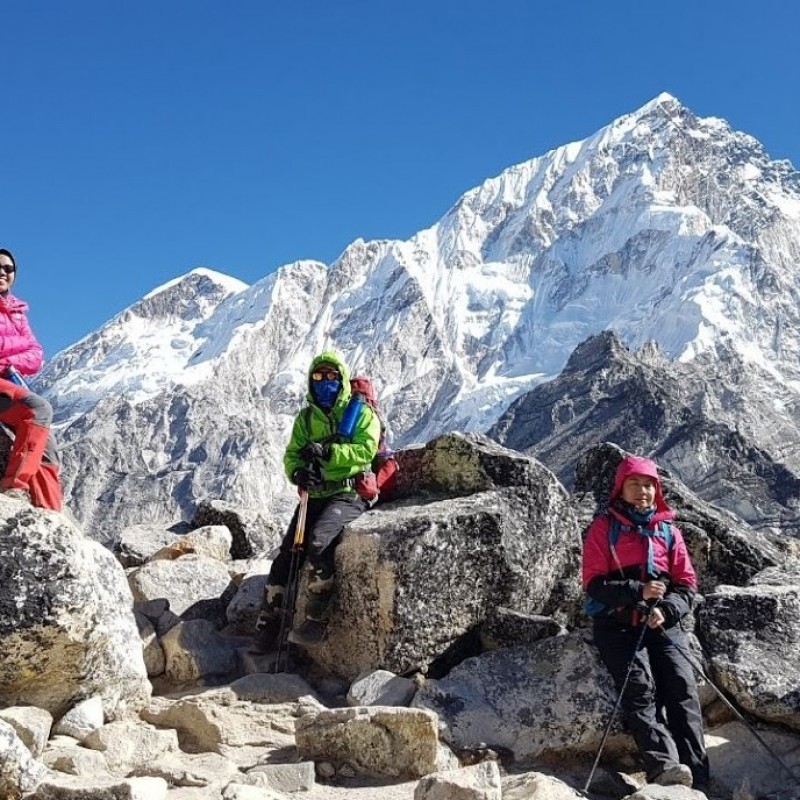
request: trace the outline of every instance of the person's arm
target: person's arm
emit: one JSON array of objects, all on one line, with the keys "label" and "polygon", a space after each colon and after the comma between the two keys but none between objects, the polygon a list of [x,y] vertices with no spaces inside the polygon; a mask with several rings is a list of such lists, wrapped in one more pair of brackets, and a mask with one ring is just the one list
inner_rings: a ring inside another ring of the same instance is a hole
[{"label": "person's arm", "polygon": [[293,482],[293,476],[298,469],[309,466],[308,464],[300,458],[299,452],[310,440],[308,434],[306,421],[307,409],[303,408],[299,414],[295,418],[290,439],[284,454],[284,467],[286,476]]},{"label": "person's arm", "polygon": [[664,627],[671,627],[678,623],[682,618],[691,612],[697,586],[697,578],[682,535],[676,527],[672,526],[673,543],[670,553],[670,579],[666,594],[658,605],[664,615]]},{"label": "person's arm", "polygon": [[333,441],[326,446],[326,457],[319,460],[327,480],[343,480],[355,476],[369,468],[377,452],[380,434],[380,422],[378,416],[368,404],[364,403],[351,435],[346,442]]},{"label": "person's arm", "polygon": [[4,372],[7,367],[13,366],[23,375],[33,375],[39,371],[43,362],[43,349],[35,337],[24,313],[18,312],[12,312],[12,322],[18,333],[4,335],[0,335],[0,372]]}]

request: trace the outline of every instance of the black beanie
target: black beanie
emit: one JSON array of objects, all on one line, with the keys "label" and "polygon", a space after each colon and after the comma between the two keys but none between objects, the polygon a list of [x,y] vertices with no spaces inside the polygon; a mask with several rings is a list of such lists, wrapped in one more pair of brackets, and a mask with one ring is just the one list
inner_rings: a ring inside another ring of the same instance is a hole
[{"label": "black beanie", "polygon": [[16,261],[14,255],[9,250],[4,248],[0,248],[0,254],[5,255],[10,258],[13,264],[16,272]]}]

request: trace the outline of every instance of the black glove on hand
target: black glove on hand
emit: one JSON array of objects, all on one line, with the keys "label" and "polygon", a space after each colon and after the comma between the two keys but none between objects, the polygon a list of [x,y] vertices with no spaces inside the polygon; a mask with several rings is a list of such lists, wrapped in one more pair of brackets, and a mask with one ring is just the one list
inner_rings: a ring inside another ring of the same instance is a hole
[{"label": "black glove on hand", "polygon": [[309,442],[299,451],[298,455],[303,461],[310,462],[321,459],[322,460],[328,460],[330,456],[330,446],[315,442]]},{"label": "black glove on hand", "polygon": [[292,473],[292,481],[298,486],[305,489],[315,489],[321,487],[323,482],[319,471],[315,469],[307,467],[301,467]]}]

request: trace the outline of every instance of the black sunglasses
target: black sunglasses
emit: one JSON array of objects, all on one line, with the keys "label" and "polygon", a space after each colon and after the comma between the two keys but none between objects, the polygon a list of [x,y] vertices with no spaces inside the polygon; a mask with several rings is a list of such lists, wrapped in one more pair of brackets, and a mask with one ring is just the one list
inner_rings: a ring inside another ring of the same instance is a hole
[{"label": "black sunglasses", "polygon": [[321,380],[337,381],[341,379],[340,375],[338,372],[330,370],[319,370],[312,373],[312,380],[316,382],[323,381]]},{"label": "black sunglasses", "polygon": [[0,271],[4,272],[7,276],[8,275],[14,274],[16,270],[14,265],[0,264]]}]

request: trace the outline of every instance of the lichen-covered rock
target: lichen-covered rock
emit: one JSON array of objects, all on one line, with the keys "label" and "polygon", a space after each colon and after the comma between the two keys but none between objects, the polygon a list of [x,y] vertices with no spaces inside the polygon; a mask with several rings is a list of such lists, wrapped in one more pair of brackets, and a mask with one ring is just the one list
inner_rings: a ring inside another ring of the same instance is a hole
[{"label": "lichen-covered rock", "polygon": [[[533,460],[478,437],[452,434],[436,439],[404,461],[403,470],[412,469],[413,477],[408,479],[421,494],[367,514],[348,525],[337,551],[337,598],[327,640],[309,652],[310,657],[337,676],[352,680],[362,672],[379,668],[400,674],[413,669],[426,670],[437,658],[451,658],[454,663],[469,654],[481,625],[499,606],[530,614],[554,614],[571,621],[577,610],[580,538],[568,495],[548,470]],[[398,486],[400,496],[411,490],[407,482]]]},{"label": "lichen-covered rock", "polygon": [[[525,762],[549,751],[590,753],[598,746],[616,697],[608,672],[599,660],[595,648],[587,642],[585,632],[577,631],[570,634],[546,639],[525,647],[494,650],[463,662],[442,679],[427,681],[418,690],[412,705],[433,710],[441,719],[443,738],[456,750],[484,747],[510,752],[515,760]],[[609,739],[607,748],[610,753],[619,745]]]},{"label": "lichen-covered rock", "polygon": [[0,508],[0,653],[0,705],[32,704],[45,709],[57,717],[81,699],[95,695],[101,697],[108,718],[145,704],[151,693],[132,609],[132,598],[121,566],[107,549],[86,537],[63,515],[26,506],[10,512]]},{"label": "lichen-covered rock", "polygon": [[427,710],[387,707],[360,707],[341,709],[331,709],[305,715],[296,722],[295,737],[300,758],[328,762],[338,767],[346,764],[357,774],[374,776],[411,779],[436,772],[439,747],[435,714]]},{"label": "lichen-covered rock", "polygon": [[758,583],[747,587],[720,586],[718,591],[707,596],[699,615],[699,633],[709,657],[717,682],[734,697],[743,708],[764,719],[800,730],[800,589],[796,585],[774,585]]}]

